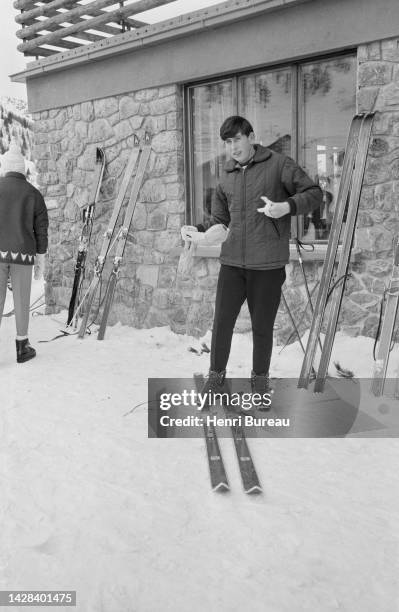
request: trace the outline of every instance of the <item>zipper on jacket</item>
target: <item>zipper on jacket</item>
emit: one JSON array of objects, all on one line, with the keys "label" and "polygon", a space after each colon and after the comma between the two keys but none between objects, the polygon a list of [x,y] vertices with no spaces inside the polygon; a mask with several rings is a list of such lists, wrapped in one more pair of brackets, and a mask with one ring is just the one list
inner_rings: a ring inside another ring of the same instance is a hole
[{"label": "zipper on jacket", "polygon": [[242,238],[242,257],[243,267],[246,268],[246,259],[245,255],[246,243],[246,213],[247,209],[246,194],[246,175],[247,165],[242,171],[243,182],[243,186],[242,190],[243,198],[242,214],[241,216],[243,225]]}]

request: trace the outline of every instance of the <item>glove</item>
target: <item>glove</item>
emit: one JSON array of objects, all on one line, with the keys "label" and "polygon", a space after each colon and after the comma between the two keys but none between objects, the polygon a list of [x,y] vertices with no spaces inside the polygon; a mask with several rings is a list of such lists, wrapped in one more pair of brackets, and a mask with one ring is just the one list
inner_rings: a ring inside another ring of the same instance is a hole
[{"label": "glove", "polygon": [[186,225],[181,227],[181,233],[182,239],[186,242],[198,243],[203,241],[205,237],[205,232],[198,232],[198,229],[194,226],[190,226]]},{"label": "glove", "polygon": [[216,245],[220,245],[226,240],[229,230],[225,225],[221,224],[217,224],[210,227],[204,234],[204,240],[206,244],[211,246]]},{"label": "glove", "polygon": [[42,277],[44,273],[45,265],[45,254],[36,254],[35,258],[34,267],[34,279],[39,281]]},{"label": "glove", "polygon": [[195,226],[185,225],[181,227],[181,236],[184,242],[185,241],[190,241],[193,233],[198,232],[198,230]]}]

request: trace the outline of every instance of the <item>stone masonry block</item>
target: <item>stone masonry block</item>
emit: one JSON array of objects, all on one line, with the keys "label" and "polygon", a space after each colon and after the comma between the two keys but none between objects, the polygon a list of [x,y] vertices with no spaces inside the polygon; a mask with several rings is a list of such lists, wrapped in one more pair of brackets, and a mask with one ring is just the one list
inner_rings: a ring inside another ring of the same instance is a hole
[{"label": "stone masonry block", "polygon": [[[375,105],[376,99],[379,103],[378,96],[380,91],[378,87],[362,87],[357,94],[357,105],[359,113],[369,111],[373,108],[380,109],[380,104]],[[384,105],[381,103],[382,107]]]},{"label": "stone masonry block", "polygon": [[140,198],[142,202],[150,202],[148,203],[157,202],[161,202],[165,199],[166,195],[166,191],[164,183],[161,179],[148,179],[144,184],[141,190],[140,194]]},{"label": "stone masonry block", "polygon": [[96,120],[89,124],[87,140],[90,144],[90,142],[103,143],[106,139],[114,137],[114,131],[105,118],[101,118]]},{"label": "stone masonry block", "polygon": [[381,95],[381,106],[385,108],[399,107],[399,83],[391,83],[383,88]]},{"label": "stone masonry block", "polygon": [[108,117],[114,113],[118,111],[119,107],[118,100],[112,96],[107,98],[94,101],[94,113],[97,118],[103,118]]},{"label": "stone masonry block", "polygon": [[158,96],[158,88],[151,88],[153,89],[147,88],[149,89],[146,89],[135,92],[134,97],[136,101],[141,102],[147,102],[156,99]]},{"label": "stone masonry block", "polygon": [[154,137],[152,143],[153,150],[158,153],[165,153],[171,151],[178,151],[183,150],[183,140],[181,132],[162,132]]},{"label": "stone masonry block", "polygon": [[389,83],[392,77],[392,64],[385,62],[375,62],[367,62],[359,66],[358,75],[358,83],[359,87],[366,86],[384,85]]},{"label": "stone masonry block", "polygon": [[119,101],[119,111],[121,119],[126,119],[135,115],[138,113],[140,105],[139,103],[134,101],[131,97],[127,96],[123,96]]},{"label": "stone masonry block", "polygon": [[382,59],[388,61],[399,62],[399,38],[394,38],[396,39],[391,39],[382,41],[381,44]]},{"label": "stone masonry block", "polygon": [[89,122],[93,120],[95,116],[93,102],[89,101],[87,102],[83,102],[81,105],[81,116],[82,120],[87,121]]},{"label": "stone masonry block", "polygon": [[385,183],[375,186],[375,203],[376,209],[388,211],[393,210],[394,206],[394,199],[398,198],[394,190],[394,182]]},{"label": "stone masonry block", "polygon": [[136,272],[136,278],[144,285],[148,285],[152,287],[157,287],[158,281],[158,272],[159,274],[158,266],[150,265],[138,265]]}]

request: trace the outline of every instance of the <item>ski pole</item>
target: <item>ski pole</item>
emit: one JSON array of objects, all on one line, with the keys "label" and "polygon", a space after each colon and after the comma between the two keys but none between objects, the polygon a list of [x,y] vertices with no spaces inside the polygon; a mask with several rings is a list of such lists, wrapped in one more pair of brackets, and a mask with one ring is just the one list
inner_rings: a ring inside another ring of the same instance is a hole
[{"label": "ski pole", "polygon": [[300,333],[288,304],[283,291],[282,292],[282,298],[287,314],[288,314],[295,332],[296,333],[301,347],[304,353],[305,353],[305,349],[301,339]]},{"label": "ski pole", "polygon": [[[293,336],[296,333],[294,328],[284,345],[280,351],[279,354],[285,349],[290,342]],[[305,307],[302,312],[301,315],[300,319],[301,321],[304,317],[308,308],[310,301],[311,300],[308,300]],[[319,280],[317,282],[310,292],[311,297],[314,293],[319,284]]]},{"label": "ski pole", "polygon": [[[306,251],[305,244],[296,237],[295,240],[295,244],[297,252],[299,265],[301,270],[305,288],[312,315],[314,317],[314,309],[309,288],[308,282],[304,267],[303,260],[301,254],[301,248]],[[319,334],[318,336],[318,342],[321,352],[322,350],[322,345]],[[314,251],[314,244],[309,244],[309,251]]]}]

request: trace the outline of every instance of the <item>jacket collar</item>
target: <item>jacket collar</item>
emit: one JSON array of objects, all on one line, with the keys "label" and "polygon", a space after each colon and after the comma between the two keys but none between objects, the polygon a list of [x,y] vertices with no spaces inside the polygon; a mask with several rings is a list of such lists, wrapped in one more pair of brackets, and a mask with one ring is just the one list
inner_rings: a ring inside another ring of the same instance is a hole
[{"label": "jacket collar", "polygon": [[26,180],[26,176],[23,174],[18,172],[10,171],[6,173],[5,173],[4,177],[10,177],[17,178],[21,179]]},{"label": "jacket collar", "polygon": [[[256,163],[262,162],[270,158],[272,154],[271,150],[261,145],[254,145],[255,153],[251,160],[247,163],[250,166]],[[232,172],[236,170],[241,170],[242,166],[233,159],[230,159],[225,166],[225,172]]]}]

